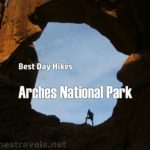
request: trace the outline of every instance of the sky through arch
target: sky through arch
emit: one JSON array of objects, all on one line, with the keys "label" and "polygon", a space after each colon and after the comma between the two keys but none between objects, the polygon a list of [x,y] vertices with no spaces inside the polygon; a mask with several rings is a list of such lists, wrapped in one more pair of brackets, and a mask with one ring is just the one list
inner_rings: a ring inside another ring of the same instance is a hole
[{"label": "sky through arch", "polygon": [[[59,63],[70,64],[74,67],[72,68],[74,69],[65,71],[59,70],[43,71],[39,71],[38,78],[36,83],[36,87],[40,86],[45,87],[54,87],[58,88],[60,85],[75,86],[81,85],[87,87],[94,87],[105,86],[110,85],[114,87],[121,87],[122,84],[116,79],[116,73],[121,67],[123,63],[126,58],[126,56],[118,52],[112,45],[109,40],[93,29],[87,25],[83,24],[71,24],[67,23],[63,24],[59,23],[49,23],[45,29],[40,39],[35,42],[36,49],[38,54],[40,63],[45,64]],[[61,100],[57,99],[53,100],[41,99],[43,100],[32,99],[32,108],[39,112],[49,115],[54,114],[60,118],[61,122],[70,122],[78,124],[84,123],[86,115],[88,109],[90,109],[94,112],[95,116],[95,123],[96,125],[101,123],[108,119],[111,115],[114,107],[116,103],[116,100],[112,98],[108,99],[92,100],[79,99],[67,100]]]}]

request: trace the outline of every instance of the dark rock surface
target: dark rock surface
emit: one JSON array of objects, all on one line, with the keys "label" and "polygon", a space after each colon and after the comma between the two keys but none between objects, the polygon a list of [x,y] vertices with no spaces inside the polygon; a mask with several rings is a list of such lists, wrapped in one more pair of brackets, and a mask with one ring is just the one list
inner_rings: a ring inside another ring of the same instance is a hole
[{"label": "dark rock surface", "polygon": [[[61,148],[71,150],[150,150],[150,129],[150,122],[149,118],[150,114],[149,107],[150,109],[150,76],[150,71],[149,67],[150,61],[150,44],[149,39],[150,30],[149,13],[150,1],[148,0],[95,0],[52,0],[47,3],[47,0],[26,0],[22,1],[18,0],[10,0],[4,10],[4,1],[0,0],[0,21],[2,19],[0,33],[0,90],[0,142],[31,142],[44,141],[48,143],[57,142],[65,142]],[[18,100],[19,85],[23,85],[27,87],[33,88],[36,80],[37,71],[18,71],[18,63],[21,62],[29,64],[37,63],[38,59],[32,42],[37,39],[40,35],[47,22],[60,22],[85,23],[94,28],[109,39],[116,48],[119,51],[129,55],[129,57],[117,75],[118,79],[123,83],[123,86],[128,85],[133,88],[133,100],[123,98],[118,100],[117,104],[113,112],[112,117],[102,124],[94,127],[85,124],[79,125],[68,123],[60,123],[60,120],[55,116],[48,116],[38,113],[31,109],[30,99],[28,100]],[[57,145],[57,148],[50,148],[53,149],[60,149]]]}]

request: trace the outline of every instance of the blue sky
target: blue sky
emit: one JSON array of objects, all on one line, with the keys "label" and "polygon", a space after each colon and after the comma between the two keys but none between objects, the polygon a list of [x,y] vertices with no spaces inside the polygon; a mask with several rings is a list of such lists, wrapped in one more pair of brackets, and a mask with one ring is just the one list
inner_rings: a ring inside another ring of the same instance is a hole
[{"label": "blue sky", "polygon": [[[40,63],[45,64],[62,63],[67,64],[71,64],[74,68],[71,70],[63,71],[57,70],[43,71],[39,71],[38,80],[37,78],[36,87],[40,86],[45,87],[55,87],[57,88],[62,85],[72,86],[76,86],[81,85],[87,87],[94,87],[105,86],[110,85],[114,87],[121,87],[122,84],[116,79],[116,73],[121,67],[123,63],[126,58],[126,56],[116,51],[108,39],[107,39],[95,30],[87,25],[83,24],[67,24],[53,23],[49,23],[45,29],[40,39],[35,43],[37,51],[39,55],[39,59]],[[32,101],[32,107],[37,111],[49,115],[54,114],[60,118],[61,122],[70,122],[78,124],[84,123],[87,111],[89,109],[94,112],[94,119],[95,125],[99,124],[103,122],[108,119],[111,115],[114,107],[116,103],[116,100],[112,98],[113,99],[88,100],[78,99],[70,100],[61,100],[57,99],[53,100],[49,99],[49,100],[44,99],[40,100],[34,99]]]}]

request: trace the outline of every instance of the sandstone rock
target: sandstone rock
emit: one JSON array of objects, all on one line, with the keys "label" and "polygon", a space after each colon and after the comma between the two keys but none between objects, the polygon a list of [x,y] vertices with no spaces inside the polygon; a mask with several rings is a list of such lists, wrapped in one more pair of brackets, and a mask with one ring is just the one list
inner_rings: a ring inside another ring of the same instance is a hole
[{"label": "sandstone rock", "polygon": [[[150,62],[150,50],[149,34],[150,30],[149,13],[149,8],[150,4],[149,0],[134,0],[130,1],[120,0],[71,0],[52,0],[48,2],[45,0],[9,0],[8,6],[5,9],[0,31],[0,63],[0,103],[0,141],[4,143],[7,142],[18,142],[22,141],[29,142],[45,141],[49,144],[53,142],[66,142],[66,146],[62,149],[75,150],[150,150],[149,140],[150,142],[150,124],[149,120],[150,112],[149,110],[150,106],[149,95],[150,97],[150,74],[149,70]],[[18,62],[29,63],[37,63],[38,59],[32,43],[40,34],[48,21],[80,23],[86,23],[107,37],[118,50],[126,54],[131,54],[118,74],[118,78],[124,85],[128,85],[133,88],[133,99],[129,100],[124,98],[118,100],[117,104],[113,112],[112,117],[100,125],[93,127],[86,125],[77,125],[70,123],[61,123],[59,119],[55,116],[48,116],[38,113],[31,109],[30,99],[26,100],[18,100],[18,94],[19,86],[23,85],[27,87],[33,88],[36,80],[37,71],[18,71]],[[4,1],[0,0],[0,18],[3,12]]]},{"label": "sandstone rock", "polygon": [[4,8],[5,0],[0,0],[0,25],[3,17]]},{"label": "sandstone rock", "polygon": [[136,51],[136,47],[135,43],[128,33],[124,28],[124,25],[120,24],[119,20],[118,22],[118,16],[116,19],[112,14],[113,13],[117,13],[113,11],[115,9],[113,6],[112,10],[113,9],[111,14],[107,11],[111,12],[107,8],[108,6],[108,8],[112,7],[108,1],[105,3],[101,3],[91,0],[69,0],[71,1],[65,0],[52,0],[47,3],[37,8],[35,13],[42,22],[60,22],[67,23],[65,22],[81,23],[85,23],[89,25],[93,28],[97,30],[102,34],[108,38],[109,38],[112,43],[117,49],[117,50],[122,52],[126,54],[129,54],[135,51]]},{"label": "sandstone rock", "polygon": [[8,3],[7,7],[5,9],[4,16],[2,22],[0,33],[0,48],[1,46],[0,53],[0,62],[2,62],[6,60],[17,48],[22,42],[27,41],[33,42],[33,41],[39,37],[42,30],[42,28],[38,25],[34,24],[33,25],[29,19],[29,15],[31,15],[34,11],[36,7],[42,5],[42,4],[47,2],[47,0],[24,0],[23,2],[19,0],[9,0]]},{"label": "sandstone rock", "polygon": [[150,55],[149,53],[146,53],[142,54],[131,54],[126,61],[122,68],[118,73],[118,79],[126,85],[128,85],[133,88],[141,88],[150,84],[150,68],[149,70],[150,62]]},{"label": "sandstone rock", "polygon": [[29,46],[25,44],[21,44],[9,58],[9,59],[0,64],[0,74],[1,82],[3,82],[7,85],[8,83],[8,86],[11,85],[21,86],[22,85],[26,87],[30,87],[33,88],[35,84],[37,74],[37,70],[19,70],[19,63],[28,64],[34,64],[38,63],[38,60],[37,55],[35,49],[31,46]]}]

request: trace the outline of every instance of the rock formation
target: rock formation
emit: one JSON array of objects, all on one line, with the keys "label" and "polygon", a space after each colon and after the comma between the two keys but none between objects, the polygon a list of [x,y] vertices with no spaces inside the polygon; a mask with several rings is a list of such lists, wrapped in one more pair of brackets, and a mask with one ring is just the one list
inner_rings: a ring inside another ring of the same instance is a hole
[{"label": "rock formation", "polygon": [[[132,0],[128,1],[122,0],[50,0],[52,1],[44,0],[9,0],[5,7],[5,0],[0,0],[0,21],[1,23],[0,34],[0,99],[1,103],[0,108],[0,141],[4,143],[7,142],[23,142],[46,141],[47,143],[58,142],[65,142],[65,146],[61,149],[76,150],[150,150],[150,129],[150,123],[149,119],[150,113],[149,109],[150,105],[149,99],[150,87],[150,73],[149,69],[150,59],[150,52],[149,35],[150,31],[149,12],[148,12],[150,4],[149,0]],[[60,123],[60,120],[55,116],[46,116],[38,113],[31,109],[30,100],[18,100],[18,94],[19,86],[22,85],[33,88],[36,80],[37,71],[29,71],[19,72],[17,66],[19,61],[20,62],[28,64],[37,63],[38,59],[32,42],[39,38],[44,28],[48,22],[55,22],[86,23],[98,31],[109,39],[118,51],[130,55],[117,75],[118,79],[123,83],[123,86],[127,85],[133,88],[133,100],[123,98],[118,100],[117,104],[113,112],[112,117],[102,124],[94,127],[86,125],[77,125],[66,123]]]}]

